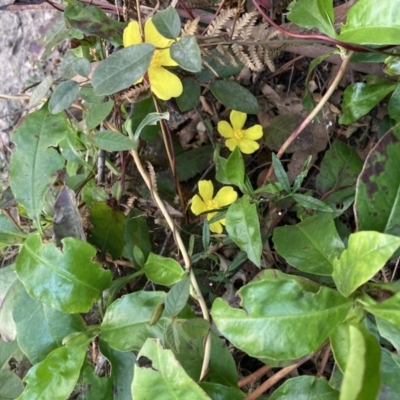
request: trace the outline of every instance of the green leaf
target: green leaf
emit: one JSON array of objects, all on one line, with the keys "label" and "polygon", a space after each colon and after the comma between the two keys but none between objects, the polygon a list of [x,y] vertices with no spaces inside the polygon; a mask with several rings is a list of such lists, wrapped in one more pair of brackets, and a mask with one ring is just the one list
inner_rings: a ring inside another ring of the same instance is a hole
[{"label": "green leaf", "polygon": [[104,102],[105,97],[103,96],[98,96],[94,94],[94,90],[91,84],[87,84],[80,87],[80,91],[79,93],[81,98],[87,103],[91,103],[100,104]]},{"label": "green leaf", "polygon": [[341,255],[340,259],[334,260],[334,268],[332,276],[340,293],[347,297],[351,295],[355,290],[369,280],[382,268],[392,255],[400,246],[400,238],[394,236],[372,231],[361,231],[350,235],[348,242],[348,247]]},{"label": "green leaf", "polygon": [[81,57],[81,58],[76,59],[73,63],[73,68],[75,72],[79,75],[87,78],[91,70],[91,64],[89,60]]},{"label": "green leaf", "polygon": [[388,81],[384,82],[379,81],[378,83],[362,83],[360,82],[350,85],[345,89],[342,104],[342,109],[343,113],[339,120],[339,123],[347,125],[356,121],[361,117],[365,115],[391,92],[397,87],[397,83]]},{"label": "green leaf", "polygon": [[[394,347],[398,352],[400,349],[400,329],[396,327],[398,324],[397,320],[395,325],[384,318],[378,317],[380,316],[375,316],[375,319],[380,336],[388,340]],[[379,309],[378,313],[382,311]]]},{"label": "green leaf", "polygon": [[172,44],[170,50],[170,54],[172,59],[178,63],[181,68],[187,71],[191,72],[196,73],[201,71],[201,53],[195,36],[190,35],[188,36],[184,36],[178,41]]},{"label": "green leaf", "polygon": [[180,326],[183,332],[191,339],[204,339],[207,334],[210,330],[210,323],[205,320],[206,319],[198,318],[192,318],[180,323]]},{"label": "green leaf", "polygon": [[57,85],[50,99],[49,104],[49,110],[52,114],[56,114],[70,107],[77,97],[79,92],[79,86],[77,82],[69,80],[61,83]]},{"label": "green leaf", "polygon": [[120,210],[107,204],[107,202],[96,202],[90,209],[89,217],[92,225],[91,229],[88,232],[88,241],[97,247],[103,252],[108,252],[115,259],[121,256],[124,247],[124,243],[123,239],[124,235],[124,228],[126,220],[124,213]]},{"label": "green leaf", "polygon": [[220,81],[215,81],[210,84],[210,89],[213,95],[224,105],[234,110],[240,111],[247,114],[257,114],[259,111],[259,105],[257,100],[251,92],[239,84],[235,82],[226,80],[218,80]]},{"label": "green leaf", "polygon": [[333,264],[335,259],[340,256],[344,249],[344,245],[339,236],[336,230],[334,221],[329,217],[323,217],[316,215],[306,219],[302,222],[293,226],[276,227],[273,234],[273,241],[276,249],[285,259],[292,266],[302,271],[313,274],[324,275],[331,275],[333,270]]},{"label": "green leaf", "polygon": [[241,250],[246,252],[249,259],[260,268],[260,264],[262,249],[262,243],[259,222],[256,205],[249,202],[249,195],[244,195],[244,196],[229,206],[226,216],[226,228],[230,238],[236,243]]},{"label": "green leaf", "polygon": [[94,142],[99,146],[99,148],[103,149],[109,152],[122,151],[130,150],[135,148],[133,141],[128,137],[118,132],[105,130],[103,131],[99,131],[93,138]]},{"label": "green leaf", "polygon": [[353,323],[349,325],[349,352],[340,393],[340,400],[376,399],[379,392],[381,380],[379,371],[380,367],[380,355],[381,351],[378,343],[374,336],[368,331],[362,323]]},{"label": "green leaf", "polygon": [[132,85],[144,75],[148,68],[154,53],[155,47],[149,43],[137,44],[139,45],[129,46],[116,52],[100,63],[93,73],[92,84],[96,95],[107,95],[112,94],[127,88]]},{"label": "green leaf", "polygon": [[92,5],[84,5],[81,3],[75,3],[66,7],[64,11],[64,15],[70,26],[83,32],[84,34],[89,36],[94,35],[108,41],[116,47],[122,44],[122,38],[123,30],[127,24],[118,22],[106,15],[99,7]]},{"label": "green leaf", "polygon": [[316,378],[312,376],[300,376],[298,377],[289,379],[282,384],[269,398],[269,400],[291,400],[295,399],[320,400],[339,400],[339,392],[331,387],[326,379],[322,378]]},{"label": "green leaf", "polygon": [[149,388],[151,388],[151,398],[155,398],[181,399],[206,400],[210,399],[202,389],[190,378],[174,356],[171,350],[163,349],[159,342],[154,339],[148,339],[145,343],[138,355],[138,360],[140,363],[140,358],[144,357],[149,360],[146,366],[141,367],[135,364],[134,377],[132,384],[132,395],[136,398],[146,398],[149,393]]},{"label": "green leaf", "polygon": [[182,113],[190,110],[194,108],[198,104],[200,97],[201,92],[201,88],[199,83],[193,79],[189,78],[182,79],[183,90],[182,94],[175,99]]},{"label": "green leaf", "polygon": [[191,150],[182,153],[176,157],[176,167],[179,181],[181,182],[186,181],[203,172],[210,164],[212,160],[213,152],[212,146],[206,145],[208,146],[201,146]]},{"label": "green leaf", "polygon": [[275,174],[276,174],[278,180],[281,185],[283,190],[287,193],[291,193],[291,189],[288,177],[286,171],[285,171],[281,162],[273,152],[272,155],[272,160]]},{"label": "green leaf", "polygon": [[397,122],[400,122],[400,85],[398,85],[394,91],[389,101],[388,106],[388,111],[390,118],[391,118]]},{"label": "green leaf", "polygon": [[213,156],[216,169],[216,180],[221,183],[224,184],[230,184],[230,182],[226,176],[226,165],[227,159],[224,158],[219,155],[220,151],[221,144],[217,143],[214,151],[214,155]]},{"label": "green leaf", "polygon": [[73,390],[75,385],[78,380],[80,374],[80,370],[86,356],[87,348],[87,343],[78,345],[67,345],[54,350],[47,356],[45,360],[36,365],[31,368],[25,378],[27,386],[22,394],[18,399],[21,400],[65,400]]},{"label": "green leaf", "polygon": [[158,255],[154,253],[150,252],[144,267],[144,271],[148,279],[155,283],[160,285],[169,286],[179,281],[184,277],[185,273],[180,264],[172,258],[168,258]]},{"label": "green leaf", "polygon": [[[130,119],[132,131],[135,132],[139,126],[146,117],[148,115],[155,112],[155,107],[151,97],[141,101],[135,105],[135,111]],[[160,130],[159,123],[152,125],[146,125],[142,130],[140,135],[143,139],[148,141],[152,140],[157,137]]]},{"label": "green leaf", "polygon": [[131,385],[133,377],[134,364],[136,363],[136,356],[131,352],[121,352],[113,349],[103,340],[99,340],[99,348],[101,352],[108,360],[110,362],[112,367],[111,372],[111,378],[113,382],[114,395],[113,400],[132,400],[131,389]]},{"label": "green leaf", "polygon": [[158,12],[152,17],[152,21],[157,30],[160,34],[166,38],[170,39],[174,39],[178,37],[180,33],[181,28],[181,24],[179,16],[174,7],[169,7],[166,9]]},{"label": "green leaf", "polygon": [[9,370],[0,370],[0,400],[8,400],[15,399],[24,391],[24,386],[20,378],[13,372]]},{"label": "green leaf", "polygon": [[46,95],[52,85],[54,81],[52,76],[50,75],[49,75],[37,86],[34,89],[30,98],[28,108],[34,107],[34,106],[38,105],[41,101]]},{"label": "green leaf", "polygon": [[102,398],[107,399],[115,399],[113,392],[113,383],[111,378],[107,377],[102,378],[97,375],[96,374],[93,366],[86,362],[83,366],[80,377],[75,388],[75,391],[80,393],[80,396],[86,400],[97,400]]},{"label": "green leaf", "polygon": [[[355,149],[342,142],[336,141],[331,148],[326,152],[320,168],[320,171],[317,177],[316,184],[317,191],[320,196],[325,195],[329,192],[331,193],[325,199],[325,201],[335,203],[341,203],[346,199],[354,195],[355,191],[355,182],[362,168],[362,161]],[[351,188],[347,186],[352,185]]]},{"label": "green leaf", "polygon": [[189,278],[187,277],[174,285],[168,293],[166,298],[165,307],[165,311],[172,317],[174,317],[183,309],[187,302],[189,297],[190,283]]},{"label": "green leaf", "polygon": [[400,382],[398,378],[400,371],[399,366],[394,359],[393,355],[385,348],[381,348],[381,361],[380,370],[382,385],[379,398],[381,400],[388,400],[395,399],[400,391]]},{"label": "green leaf", "polygon": [[397,156],[400,150],[400,130],[397,126],[393,131],[389,131],[375,146],[371,151],[366,160],[362,171],[357,181],[355,205],[355,212],[358,228],[360,230],[373,230],[398,236],[400,236],[400,227],[398,223],[400,216],[400,166],[398,165]]},{"label": "green leaf", "polygon": [[45,195],[51,185],[57,178],[57,172],[63,168],[64,164],[64,160],[61,156],[54,148],[66,135],[70,128],[65,116],[61,114],[53,115],[48,112],[46,104],[41,109],[27,116],[21,125],[12,136],[12,138],[17,148],[11,157],[10,174],[10,183],[13,194],[18,203],[24,207],[31,218],[36,219],[41,212],[43,207]]},{"label": "green leaf", "polygon": [[6,268],[0,275],[1,280],[4,280],[5,284],[2,288],[0,306],[0,332],[2,339],[10,342],[15,340],[17,335],[16,326],[13,317],[14,304],[17,297],[20,292],[25,290],[21,282],[19,281],[15,272],[15,266],[13,265]]},{"label": "green leaf", "polygon": [[292,22],[302,27],[309,29],[316,28],[330,37],[335,37],[336,35],[334,24],[334,17],[332,1],[330,0],[301,0],[290,4],[289,9],[288,19]]},{"label": "green leaf", "polygon": [[[208,66],[202,69],[202,71],[196,74],[196,78],[197,78],[199,82],[208,82],[211,80],[215,79],[216,75],[220,78],[227,78],[238,75],[243,68],[243,65],[240,60],[236,59],[237,66],[233,65],[230,59],[229,60],[226,56],[222,56],[216,49],[213,49],[209,52],[214,55],[215,58],[207,56],[203,57]],[[224,65],[221,64],[223,61]]]},{"label": "green leaf", "polygon": [[332,330],[343,321],[352,305],[351,301],[343,297],[336,291],[299,277],[284,274],[276,270],[266,270],[258,274],[254,280],[241,288],[238,292],[242,299],[242,309],[233,309],[219,297],[214,301],[211,312],[214,322],[219,330],[232,344],[253,357],[277,360],[292,360],[303,356],[314,351],[325,341]]},{"label": "green leaf", "polygon": [[400,5],[398,0],[386,2],[376,2],[373,0],[362,0],[353,5],[349,10],[347,14],[346,24],[342,26],[341,32],[338,39],[342,41],[369,45],[373,44],[380,45],[393,45],[400,44],[400,28],[398,22],[400,18]]},{"label": "green leaf", "polygon": [[30,297],[26,291],[20,291],[17,295],[14,301],[13,317],[16,325],[18,342],[21,349],[31,362],[33,364],[43,361],[50,352],[61,346],[64,338],[72,333],[85,330],[85,326],[82,318],[78,315],[65,314],[43,304],[39,301]]},{"label": "green leaf", "polygon": [[333,212],[332,208],[324,202],[315,198],[311,196],[298,193],[294,193],[287,197],[290,197],[294,199],[298,204],[306,209],[317,210],[317,211],[326,212]]},{"label": "green leaf", "polygon": [[89,311],[94,301],[98,300],[102,292],[111,285],[111,273],[102,269],[100,265],[92,261],[96,253],[95,249],[87,243],[71,238],[66,238],[62,240],[63,247],[62,251],[56,248],[54,243],[43,244],[38,234],[31,234],[27,239],[21,249],[16,262],[17,274],[30,296],[38,299],[45,304],[65,313],[81,313]]},{"label": "green leaf", "polygon": [[242,391],[237,388],[231,387],[227,387],[220,384],[206,382],[204,383],[200,383],[200,387],[209,395],[211,399],[216,400],[223,400],[227,399],[232,400],[243,400],[246,396]]},{"label": "green leaf", "polygon": [[231,183],[237,186],[241,189],[243,187],[245,172],[245,167],[244,163],[243,156],[238,146],[237,146],[226,161],[225,171],[225,175],[230,182]]},{"label": "green leaf", "polygon": [[27,236],[24,232],[21,232],[11,221],[5,214],[0,214],[0,247],[10,246],[21,243],[24,241]]},{"label": "green leaf", "polygon": [[159,321],[156,325],[150,326],[149,322],[156,307],[165,302],[166,296],[165,292],[150,292],[140,291],[126,295],[119,299],[113,302],[107,310],[101,325],[101,330],[102,338],[106,340],[113,349],[121,351],[139,350],[143,345],[147,338],[163,338],[163,319]]},{"label": "green leaf", "polygon": [[85,120],[86,122],[86,127],[90,130],[95,128],[103,122],[107,117],[110,113],[113,108],[114,104],[114,101],[110,101],[102,103],[99,104],[91,105],[90,110]]}]

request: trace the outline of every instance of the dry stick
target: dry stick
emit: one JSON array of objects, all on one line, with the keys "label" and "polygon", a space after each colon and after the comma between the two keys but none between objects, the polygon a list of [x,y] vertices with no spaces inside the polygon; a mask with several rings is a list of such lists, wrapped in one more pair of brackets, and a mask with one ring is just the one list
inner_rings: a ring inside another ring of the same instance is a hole
[{"label": "dry stick", "polygon": [[254,382],[262,377],[272,369],[269,365],[265,365],[259,369],[248,376],[245,377],[239,380],[238,385],[239,389],[246,385],[254,383]]},{"label": "dry stick", "polygon": [[267,390],[277,383],[277,382],[304,363],[310,359],[315,355],[312,354],[303,358],[299,361],[292,365],[282,369],[266,381],[245,398],[245,400],[256,400],[260,396]]},{"label": "dry stick", "polygon": [[[154,200],[157,204],[168,224],[171,230],[174,234],[175,240],[184,260],[186,270],[188,271],[190,280],[196,299],[198,302],[202,311],[203,317],[207,322],[211,323],[210,317],[208,311],[208,309],[192,269],[191,266],[191,261],[179,232],[176,228],[175,224],[168,212],[163,202],[154,187],[148,174],[144,168],[137,151],[132,149],[130,152],[138,169],[138,170],[151,193]],[[203,363],[200,377],[200,381],[205,377],[208,371],[211,349],[211,337],[208,333],[205,343]]]},{"label": "dry stick", "polygon": [[[317,115],[328,101],[331,96],[336,89],[344,75],[345,72],[350,62],[350,59],[353,53],[354,52],[350,51],[343,57],[343,61],[341,65],[337,75],[332,83],[332,84],[321,100],[316,106],[313,110],[308,116],[299,126],[288,138],[284,143],[280,149],[277,154],[277,158],[280,159],[290,145]],[[265,186],[268,180],[271,176],[273,172],[273,165],[271,165],[269,170],[261,186]]]}]

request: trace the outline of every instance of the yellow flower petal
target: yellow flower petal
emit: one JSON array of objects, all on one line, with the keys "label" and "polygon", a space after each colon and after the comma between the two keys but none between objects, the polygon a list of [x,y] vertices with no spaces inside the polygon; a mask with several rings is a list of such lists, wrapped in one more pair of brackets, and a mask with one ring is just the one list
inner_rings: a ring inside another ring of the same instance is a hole
[{"label": "yellow flower petal", "polygon": [[228,148],[229,150],[233,152],[236,147],[237,147],[239,143],[237,139],[235,138],[230,138],[226,140],[225,144]]},{"label": "yellow flower petal", "polygon": [[145,32],[145,42],[148,43],[153,44],[155,47],[160,48],[166,48],[170,46],[173,42],[172,40],[166,38],[159,33],[153,23],[151,18],[146,21],[144,30]]},{"label": "yellow flower petal", "polygon": [[123,36],[123,43],[124,47],[143,43],[142,42],[142,38],[140,34],[140,32],[139,25],[137,21],[133,21],[128,24],[128,26],[124,29]]},{"label": "yellow flower petal", "polygon": [[231,125],[226,121],[220,121],[217,126],[217,129],[221,136],[225,137],[226,138],[232,138],[234,133]]},{"label": "yellow flower petal", "polygon": [[170,49],[168,48],[169,49],[160,50],[156,50],[157,55],[159,64],[162,66],[178,66],[178,63],[170,57]]},{"label": "yellow flower petal", "polygon": [[225,226],[226,224],[226,219],[225,218],[218,221],[219,222],[223,225]]},{"label": "yellow flower petal", "polygon": [[232,204],[237,198],[237,193],[233,188],[229,186],[224,186],[226,187],[221,188],[218,192],[214,199],[215,203],[216,201],[218,205],[218,207],[223,207]]},{"label": "yellow flower petal", "polygon": [[210,231],[214,233],[221,234],[223,232],[223,228],[220,222],[221,221],[217,221],[217,222],[210,224],[209,229],[210,227]]},{"label": "yellow flower petal", "polygon": [[257,124],[245,130],[244,129],[244,133],[243,138],[245,139],[256,140],[260,139],[263,135],[262,125]]},{"label": "yellow flower petal", "polygon": [[239,143],[238,145],[240,149],[241,152],[245,154],[251,154],[258,150],[260,146],[259,145],[258,143],[252,140],[246,139],[242,139]]},{"label": "yellow flower petal", "polygon": [[245,123],[247,118],[247,114],[235,110],[231,110],[233,111],[230,114],[230,119],[232,126],[234,130],[241,129],[242,129]]},{"label": "yellow flower petal", "polygon": [[208,180],[202,180],[198,182],[198,186],[200,195],[205,203],[207,203],[213,199],[214,188],[212,182]]},{"label": "yellow flower petal", "polygon": [[199,215],[204,212],[207,211],[207,208],[205,204],[199,195],[196,194],[192,199],[191,210],[195,215]]},{"label": "yellow flower petal", "polygon": [[179,78],[175,75],[169,71],[164,68],[160,67],[154,67],[150,66],[148,70],[148,74],[149,80],[151,87],[152,92],[161,100],[168,100],[172,97],[179,97],[183,91],[183,87],[181,82]]}]

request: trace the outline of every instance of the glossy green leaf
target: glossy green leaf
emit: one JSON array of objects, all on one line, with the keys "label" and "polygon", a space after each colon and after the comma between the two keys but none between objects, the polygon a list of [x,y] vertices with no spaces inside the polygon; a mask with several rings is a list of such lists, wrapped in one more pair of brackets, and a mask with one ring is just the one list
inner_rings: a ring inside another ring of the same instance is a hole
[{"label": "glossy green leaf", "polygon": [[196,73],[201,71],[201,54],[200,49],[197,43],[196,37],[193,35],[189,35],[187,36],[183,36],[180,40],[176,42],[171,45],[170,52],[171,58],[177,62],[181,68],[187,71],[191,72]]},{"label": "glossy green leaf", "polygon": [[223,400],[227,399],[232,400],[243,400],[246,396],[239,388],[227,387],[220,384],[212,383],[200,383],[200,387],[205,391],[207,395],[209,395],[211,399],[216,400]]},{"label": "glossy green leaf", "polygon": [[15,198],[26,210],[30,217],[36,219],[42,210],[45,195],[48,190],[50,185],[56,180],[58,171],[62,169],[64,165],[64,160],[54,148],[66,135],[70,128],[65,116],[61,114],[53,115],[49,113],[45,104],[41,109],[27,116],[19,127],[12,136],[17,148],[11,157],[10,174],[10,185]]},{"label": "glossy green leaf", "polygon": [[182,113],[192,109],[199,103],[201,91],[201,88],[199,83],[193,79],[189,78],[182,79],[183,90],[182,94],[175,99]]},{"label": "glossy green leaf", "polygon": [[388,56],[384,61],[385,65],[384,69],[384,73],[390,76],[399,76],[400,74],[400,61],[398,56]]},{"label": "glossy green leaf", "polygon": [[240,111],[247,114],[257,114],[259,111],[259,105],[257,100],[254,96],[250,91],[239,84],[233,81],[225,80],[218,80],[210,83],[210,89],[213,95],[224,105],[234,110]]},{"label": "glossy green leaf", "polygon": [[27,386],[18,400],[65,400],[73,390],[75,385],[78,380],[80,374],[80,370],[86,356],[87,348],[87,344],[73,345],[72,344],[55,349],[41,362],[31,368],[25,378]]},{"label": "glossy green leaf", "polygon": [[101,377],[96,374],[93,366],[86,362],[83,366],[79,379],[75,388],[76,391],[79,391],[81,397],[87,400],[110,399],[115,399],[113,392],[113,382],[111,378],[107,377]]},{"label": "glossy green leaf", "polygon": [[377,2],[373,0],[361,0],[352,6],[349,10],[347,14],[346,24],[342,26],[341,32],[338,39],[342,41],[362,44],[391,45],[400,44],[400,28],[398,22],[400,18],[400,4],[398,0],[386,2]]},{"label": "glossy green leaf", "polygon": [[392,131],[389,131],[373,148],[365,161],[363,169],[357,181],[355,207],[355,212],[358,228],[360,230],[371,230],[400,236],[400,227],[398,223],[400,216],[400,166],[397,156],[400,150],[400,129],[396,128]]},{"label": "glossy green leaf", "polygon": [[3,247],[18,244],[23,242],[27,236],[25,233],[20,231],[11,221],[5,214],[0,214],[0,247]]},{"label": "glossy green leaf", "polygon": [[81,313],[89,311],[94,301],[98,300],[102,292],[111,285],[111,273],[102,269],[100,265],[92,261],[96,253],[95,249],[87,243],[73,238],[65,238],[62,242],[63,246],[62,250],[56,248],[54,243],[43,244],[38,234],[31,234],[25,242],[18,256],[16,263],[17,275],[24,285],[30,296],[38,299],[45,304],[65,313]]},{"label": "glossy green leaf", "polygon": [[148,279],[155,283],[160,285],[169,286],[179,281],[183,278],[185,273],[183,269],[179,263],[173,259],[164,257],[151,252],[148,257],[144,267],[144,271]]},{"label": "glossy green leaf", "polygon": [[92,226],[88,233],[88,241],[97,247],[103,252],[109,253],[112,257],[117,258],[122,254],[124,244],[123,240],[126,218],[123,212],[117,208],[108,205],[107,202],[97,202],[91,207],[89,216]]},{"label": "glossy green leaf", "polygon": [[221,183],[224,184],[230,184],[230,182],[226,176],[226,165],[227,159],[224,158],[220,156],[220,152],[221,144],[217,143],[215,148],[213,158],[214,156],[214,161],[216,169],[216,180]]},{"label": "glossy green leaf", "polygon": [[335,258],[339,257],[344,249],[344,245],[339,236],[336,230],[334,221],[329,217],[324,217],[316,215],[295,225],[279,227],[275,228],[273,235],[273,242],[278,253],[282,255],[289,264],[302,271],[313,274],[324,275],[331,275],[333,270],[333,265]]},{"label": "glossy green leaf", "polygon": [[212,160],[213,152],[213,147],[208,145],[206,146],[201,146],[191,150],[182,153],[176,157],[176,167],[178,178],[180,182],[186,181],[191,178],[203,172],[210,164]]},{"label": "glossy green leaf", "polygon": [[[380,336],[388,340],[394,347],[398,352],[400,349],[400,330],[397,326],[398,324],[397,320],[394,324],[385,319],[375,315],[375,319]],[[381,310],[377,311],[381,313]]]},{"label": "glossy green leaf", "polygon": [[[155,108],[154,103],[151,97],[139,102],[135,104],[135,111],[130,119],[131,123],[132,131],[136,131],[139,126],[148,114],[156,112]],[[140,136],[145,140],[150,141],[156,138],[160,130],[159,123],[152,125],[146,125],[142,130]]]},{"label": "glossy green leaf", "polygon": [[0,370],[0,400],[8,400],[15,399],[24,391],[24,386],[20,378],[13,372],[9,370]]},{"label": "glossy green leaf", "polygon": [[282,384],[269,398],[269,400],[294,400],[292,399],[301,400],[339,400],[339,392],[331,387],[326,379],[322,378],[316,378],[312,376],[300,376],[298,377],[289,379]]},{"label": "glossy green leaf", "polygon": [[303,0],[291,3],[289,10],[288,19],[292,22],[302,27],[309,29],[316,28],[330,37],[335,37],[336,35],[334,24],[333,4],[331,0]]},{"label": "glossy green leaf", "polygon": [[400,122],[400,85],[398,85],[394,91],[389,101],[388,106],[388,111],[390,118],[391,118],[397,122]]},{"label": "glossy green leaf", "polygon": [[14,302],[13,317],[16,325],[18,342],[21,349],[31,362],[33,364],[43,361],[49,353],[62,345],[62,340],[67,336],[72,333],[85,330],[85,326],[81,317],[76,314],[72,315],[63,313],[45,305],[39,301],[31,297],[24,291],[20,291],[16,297]]},{"label": "glossy green leaf", "polygon": [[133,376],[134,365],[136,361],[136,358],[133,352],[121,352],[113,349],[103,340],[99,340],[99,347],[102,354],[108,359],[111,364],[111,378],[113,382],[113,387],[114,395],[113,400],[132,400],[131,387]]},{"label": "glossy green leaf", "polygon": [[3,340],[9,342],[16,340],[17,334],[16,326],[13,317],[14,304],[20,292],[26,290],[18,279],[15,270],[15,266],[13,265],[8,267],[1,269],[0,280],[4,280],[4,285],[2,288],[0,295],[0,333]]},{"label": "glossy green leaf", "polygon": [[241,188],[243,187],[244,178],[245,174],[245,167],[244,163],[243,156],[238,146],[237,146],[226,161],[225,171],[225,175],[229,181],[231,183]]},{"label": "glossy green leaf", "polygon": [[191,339],[204,339],[207,334],[210,330],[210,323],[205,320],[206,319],[200,318],[192,318],[180,323],[180,326],[184,333]]},{"label": "glossy green leaf", "polygon": [[94,141],[100,148],[110,152],[131,150],[135,148],[133,141],[128,137],[118,132],[105,130],[106,131],[99,131],[93,138]]},{"label": "glossy green leaf", "polygon": [[324,202],[311,196],[298,193],[295,193],[289,196],[290,197],[294,199],[299,205],[303,207],[307,210],[315,210],[323,212],[332,212],[333,210],[331,207]]},{"label": "glossy green leaf", "polygon": [[41,101],[47,94],[54,81],[52,76],[50,75],[49,75],[37,86],[33,89],[32,94],[30,98],[28,108],[34,107],[34,106],[38,105]]},{"label": "glossy green leaf", "polygon": [[259,267],[260,267],[260,263],[262,250],[262,245],[260,228],[256,205],[250,203],[248,194],[244,196],[229,206],[226,216],[226,228],[230,238],[236,243],[241,250],[246,252],[249,260]]},{"label": "glossy green leaf", "polygon": [[332,148],[326,152],[320,168],[320,171],[317,177],[316,184],[317,191],[320,196],[331,193],[325,197],[325,201],[332,202],[337,204],[342,202],[355,194],[355,183],[360,172],[363,164],[361,159],[354,148],[350,147],[342,142],[338,141],[332,144]]},{"label": "glossy green leaf", "polygon": [[114,101],[104,102],[99,104],[91,105],[90,110],[85,120],[86,122],[86,127],[90,130],[95,128],[99,125],[105,120],[112,110],[114,105]]},{"label": "glossy green leaf", "polygon": [[116,47],[122,44],[122,38],[123,30],[127,24],[116,21],[105,14],[99,7],[92,5],[84,5],[81,3],[75,3],[66,7],[64,11],[64,16],[67,20],[70,26],[81,31],[86,35],[94,35],[108,41]]},{"label": "glossy green leaf", "polygon": [[393,254],[400,247],[400,238],[394,236],[372,231],[361,231],[350,235],[348,242],[348,247],[341,255],[339,259],[334,260],[334,267],[332,276],[340,293],[347,297],[351,295],[355,290],[373,277],[385,264]]},{"label": "glossy green leaf", "polygon": [[252,281],[238,290],[242,300],[243,310],[232,308],[219,297],[214,301],[211,312],[214,322],[221,333],[235,346],[254,357],[261,358],[269,358],[273,360],[289,360],[298,358],[314,351],[325,341],[332,330],[343,321],[352,305],[351,301],[343,297],[336,291],[299,277],[284,274],[276,270],[264,270]]},{"label": "glossy green leaf", "polygon": [[393,355],[385,348],[381,348],[381,359],[380,372],[381,376],[382,386],[380,391],[379,400],[391,400],[396,398],[400,392],[400,380],[398,379],[400,372],[400,368],[394,359]]},{"label": "glossy green leaf", "polygon": [[291,190],[291,189],[288,177],[286,171],[285,171],[281,162],[273,152],[272,154],[272,160],[275,174],[283,190],[290,194]]},{"label": "glossy green leaf", "polygon": [[57,85],[50,99],[49,104],[49,110],[52,114],[56,114],[70,107],[77,97],[79,92],[79,86],[77,82],[71,80],[63,82]]},{"label": "glossy green leaf", "polygon": [[397,83],[386,81],[387,82],[369,83],[363,83],[359,82],[349,85],[344,92],[342,104],[342,109],[343,113],[339,120],[339,123],[347,125],[356,121],[361,117],[365,115],[391,92],[397,87]]},{"label": "glossy green leaf", "polygon": [[107,95],[112,94],[127,88],[142,77],[147,70],[154,53],[155,47],[150,44],[145,43],[132,46],[130,46],[116,52],[100,63],[93,73],[92,82],[95,94],[98,95]]},{"label": "glossy green leaf", "polygon": [[114,349],[121,351],[139,350],[143,345],[147,338],[163,338],[163,321],[159,321],[157,325],[150,326],[149,322],[156,307],[165,302],[166,296],[165,292],[149,292],[141,291],[129,294],[113,302],[107,310],[102,323],[101,328],[102,338]]},{"label": "glossy green leaf", "polygon": [[104,96],[98,96],[94,94],[94,90],[92,85],[91,84],[87,84],[80,87],[80,93],[79,91],[80,96],[85,102],[98,104],[103,103],[103,102],[105,98]]},{"label": "glossy green leaf", "polygon": [[166,9],[158,12],[152,17],[152,21],[157,30],[160,34],[166,38],[170,39],[174,39],[178,37],[181,29],[181,25],[180,18],[174,7],[169,7]]},{"label": "glossy green leaf", "polygon": [[358,324],[349,324],[349,352],[340,393],[340,400],[348,400],[375,399],[379,392],[381,380],[379,371],[380,369],[380,346],[375,338],[365,327],[362,323]]},{"label": "glossy green leaf", "polygon": [[187,277],[174,285],[168,293],[166,298],[165,307],[165,311],[172,317],[174,317],[183,309],[187,302],[189,297],[190,283],[189,278]]},{"label": "glossy green leaf", "polygon": [[132,396],[145,399],[149,393],[149,388],[151,388],[151,397],[155,399],[158,398],[178,399],[209,400],[209,398],[203,390],[190,378],[174,356],[171,350],[163,349],[159,342],[155,339],[148,339],[138,354],[138,362],[142,356],[149,360],[147,364],[142,367],[135,365],[134,372],[134,378],[132,384]]}]

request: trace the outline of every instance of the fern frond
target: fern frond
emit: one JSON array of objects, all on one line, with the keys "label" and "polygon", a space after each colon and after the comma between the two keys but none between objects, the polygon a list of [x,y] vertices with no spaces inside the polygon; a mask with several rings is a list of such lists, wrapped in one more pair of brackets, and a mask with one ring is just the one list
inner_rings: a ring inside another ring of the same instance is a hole
[{"label": "fern frond", "polygon": [[236,23],[232,28],[228,28],[227,31],[233,40],[238,39],[236,38],[241,38],[243,39],[245,35],[241,33],[244,32],[248,30],[255,25],[258,16],[258,12],[249,12],[251,13],[246,13],[241,17],[240,17]]},{"label": "fern frond", "polygon": [[195,35],[197,31],[200,18],[198,17],[193,20],[188,20],[184,26],[181,31],[181,36],[184,36]]},{"label": "fern frond", "polygon": [[217,36],[221,34],[223,29],[225,29],[225,26],[230,19],[235,15],[235,10],[233,9],[228,9],[221,12],[210,25],[208,28],[205,36],[210,37]]}]

